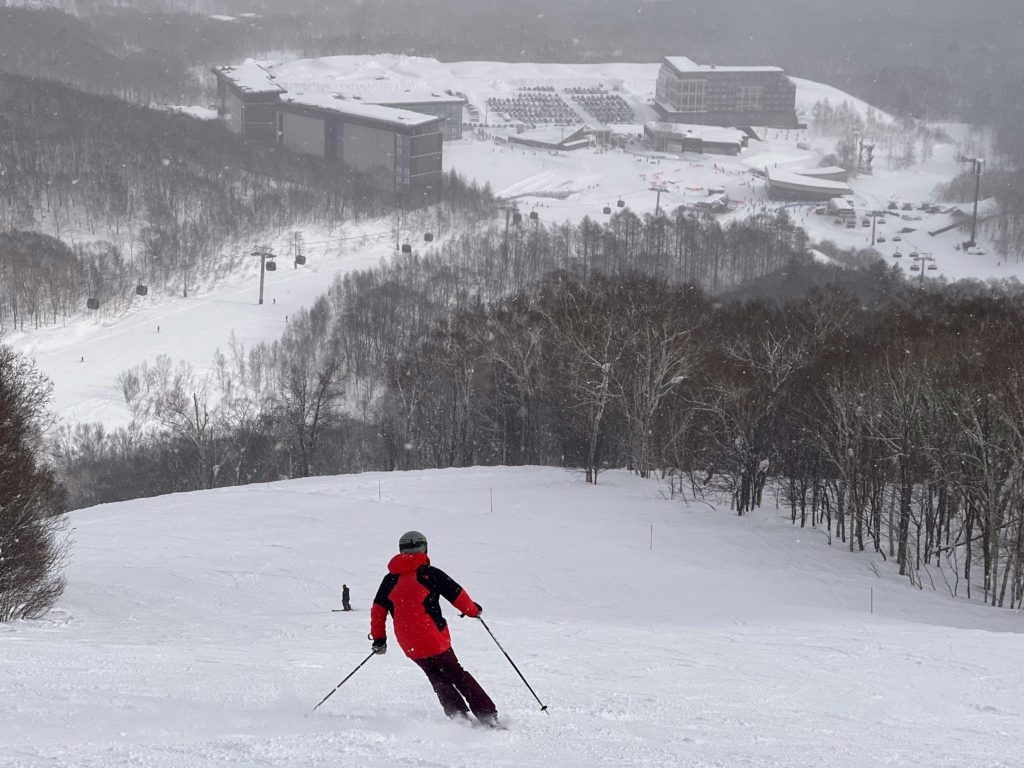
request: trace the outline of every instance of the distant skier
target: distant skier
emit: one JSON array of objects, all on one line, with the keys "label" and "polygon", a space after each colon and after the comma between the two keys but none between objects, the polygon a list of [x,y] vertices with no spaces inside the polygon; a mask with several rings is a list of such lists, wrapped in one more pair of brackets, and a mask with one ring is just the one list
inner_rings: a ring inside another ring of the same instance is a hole
[{"label": "distant skier", "polygon": [[342,601],[343,611],[351,611],[352,609],[350,603],[350,593],[349,589],[346,584],[343,584],[342,589]]},{"label": "distant skier", "polygon": [[382,581],[371,609],[371,637],[373,650],[380,655],[386,652],[386,616],[391,613],[396,637],[402,649],[426,674],[448,718],[467,718],[470,710],[482,724],[499,728],[495,705],[471,674],[462,668],[451,646],[450,634],[439,605],[439,597],[443,597],[466,616],[475,617],[482,613],[481,607],[472,601],[467,592],[444,572],[429,564],[426,536],[416,531],[410,531],[400,536],[399,553],[389,562],[387,575]]}]

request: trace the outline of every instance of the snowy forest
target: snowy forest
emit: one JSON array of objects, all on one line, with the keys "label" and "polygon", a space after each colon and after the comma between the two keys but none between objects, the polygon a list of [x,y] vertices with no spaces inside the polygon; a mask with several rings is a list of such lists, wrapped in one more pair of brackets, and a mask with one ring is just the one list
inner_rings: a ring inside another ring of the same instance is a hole
[{"label": "snowy forest", "polygon": [[[214,375],[201,376],[165,357],[123,372],[120,384],[135,417],[130,427],[108,431],[97,425],[64,429],[54,449],[74,505],[293,477],[371,470],[528,464],[574,467],[595,484],[606,467],[627,466],[640,475],[665,477],[683,498],[727,499],[741,516],[773,495],[799,526],[820,529],[828,543],[884,553],[916,584],[982,598],[996,606],[1019,606],[1024,598],[1024,464],[1024,361],[1016,337],[1024,315],[1024,292],[1015,284],[939,284],[923,290],[877,262],[853,269],[839,288],[836,268],[810,264],[798,231],[785,217],[751,221],[725,231],[680,212],[673,219],[639,221],[627,210],[603,227],[585,222],[575,232],[523,224],[465,236],[429,256],[405,255],[378,269],[347,275],[308,311],[291,319],[281,341],[246,349],[236,346],[217,356]],[[765,276],[743,288],[728,260],[740,253]],[[783,289],[776,278],[799,269],[806,278]]]}]

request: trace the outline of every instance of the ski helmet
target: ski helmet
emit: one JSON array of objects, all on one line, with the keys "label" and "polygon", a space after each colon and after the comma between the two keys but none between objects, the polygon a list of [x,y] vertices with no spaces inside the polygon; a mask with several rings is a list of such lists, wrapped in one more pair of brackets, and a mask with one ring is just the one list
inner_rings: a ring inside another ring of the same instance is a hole
[{"label": "ski helmet", "polygon": [[399,544],[399,549],[400,553],[427,553],[427,539],[422,533],[413,530],[407,532],[400,537]]}]

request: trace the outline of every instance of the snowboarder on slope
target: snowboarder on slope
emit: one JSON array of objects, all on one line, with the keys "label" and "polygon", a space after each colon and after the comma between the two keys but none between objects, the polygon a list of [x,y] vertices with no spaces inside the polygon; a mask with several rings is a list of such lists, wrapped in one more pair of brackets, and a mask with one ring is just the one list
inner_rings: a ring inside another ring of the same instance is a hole
[{"label": "snowboarder on slope", "polygon": [[441,570],[431,565],[427,553],[427,540],[421,532],[409,531],[400,537],[399,552],[388,564],[388,575],[382,580],[371,609],[371,630],[372,648],[378,655],[386,652],[386,616],[391,614],[398,643],[407,656],[425,672],[448,718],[467,718],[470,710],[483,725],[498,727],[496,708],[493,702],[469,672],[463,669],[451,646],[450,634],[439,605],[439,597],[443,597],[466,616],[475,617],[483,612],[462,587]]}]

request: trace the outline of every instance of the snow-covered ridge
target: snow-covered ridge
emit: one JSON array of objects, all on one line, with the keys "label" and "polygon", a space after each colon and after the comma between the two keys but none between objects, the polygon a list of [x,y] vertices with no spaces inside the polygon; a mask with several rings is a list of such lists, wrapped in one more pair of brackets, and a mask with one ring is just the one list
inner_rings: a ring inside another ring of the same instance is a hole
[{"label": "snow-covered ridge", "polygon": [[[320,478],[162,497],[81,510],[71,515],[75,544],[66,597],[48,621],[0,626],[5,695],[0,698],[0,767],[51,766],[379,766],[605,767],[742,765],[779,768],[1018,765],[1021,754],[1015,726],[1024,715],[1015,669],[1024,645],[1019,616],[913,589],[868,557],[827,548],[814,530],[793,528],[767,507],[747,518],[667,499],[662,485],[612,471],[594,488],[569,471],[533,468],[483,468]],[[458,580],[484,608],[488,623],[551,712],[545,716],[480,625],[446,610],[459,658],[492,694],[511,729],[503,734],[468,730],[445,720],[422,673],[395,649],[369,663],[311,718],[307,712],[368,653],[368,607],[400,534],[411,527],[427,533],[433,562]],[[350,586],[355,613],[335,613],[342,582]]]}]

